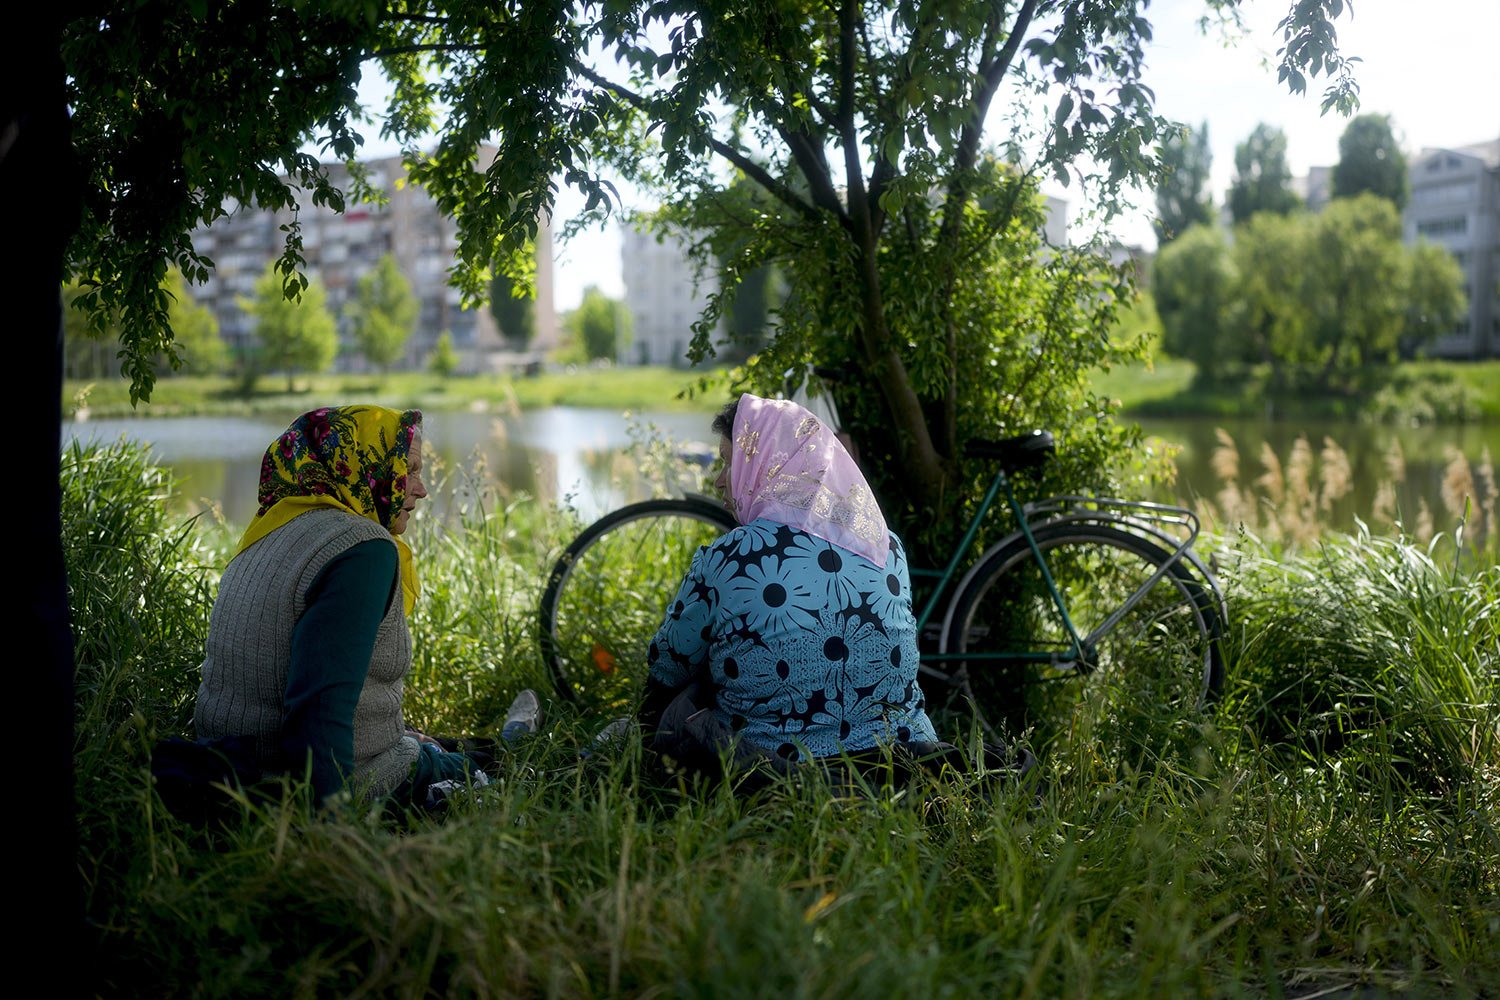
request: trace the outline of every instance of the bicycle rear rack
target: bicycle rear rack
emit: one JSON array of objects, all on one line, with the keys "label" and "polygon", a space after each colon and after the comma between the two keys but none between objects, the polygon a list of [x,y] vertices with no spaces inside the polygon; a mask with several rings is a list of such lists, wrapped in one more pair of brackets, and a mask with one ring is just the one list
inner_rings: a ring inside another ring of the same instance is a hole
[{"label": "bicycle rear rack", "polygon": [[1152,586],[1178,562],[1187,560],[1210,590],[1222,620],[1227,621],[1227,607],[1222,590],[1210,568],[1192,548],[1202,528],[1198,515],[1190,509],[1175,505],[1118,498],[1077,495],[1059,495],[1023,504],[1028,519],[1038,518],[1032,525],[1068,523],[1095,524],[1129,528],[1168,548],[1168,559],[1160,566],[1147,585]]}]

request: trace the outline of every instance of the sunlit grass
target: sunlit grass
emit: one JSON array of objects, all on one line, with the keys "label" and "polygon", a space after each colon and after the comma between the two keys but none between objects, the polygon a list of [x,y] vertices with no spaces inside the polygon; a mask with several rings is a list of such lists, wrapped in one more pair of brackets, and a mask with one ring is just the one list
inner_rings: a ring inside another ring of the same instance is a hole
[{"label": "sunlit grass", "polygon": [[148,403],[130,406],[128,381],[120,378],[67,382],[63,393],[65,417],[177,416],[215,414],[295,414],[312,406],[336,402],[359,401],[400,408],[513,410],[561,406],[629,410],[713,412],[728,398],[722,384],[711,392],[684,396],[706,373],[656,367],[623,366],[549,371],[533,376],[473,375],[444,378],[425,373],[297,376],[289,393],[284,377],[265,376],[247,393],[235,378],[184,376],[159,379]]}]

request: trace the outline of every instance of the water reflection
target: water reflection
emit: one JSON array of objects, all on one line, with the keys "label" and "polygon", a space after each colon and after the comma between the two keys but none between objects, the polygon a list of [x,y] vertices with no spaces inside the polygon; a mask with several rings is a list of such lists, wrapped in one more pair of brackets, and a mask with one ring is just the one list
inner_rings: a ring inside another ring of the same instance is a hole
[{"label": "water reflection", "polygon": [[[1376,511],[1378,493],[1383,482],[1393,487],[1394,512],[1412,527],[1423,504],[1433,513],[1438,530],[1451,530],[1455,519],[1444,509],[1443,482],[1454,455],[1462,455],[1471,467],[1479,494],[1493,488],[1478,472],[1485,454],[1500,458],[1500,425],[1477,425],[1410,427],[1346,422],[1306,424],[1249,420],[1178,420],[1141,421],[1145,432],[1181,446],[1177,458],[1178,478],[1168,497],[1189,502],[1199,497],[1214,498],[1225,484],[1215,467],[1215,452],[1221,446],[1216,430],[1227,432],[1238,456],[1239,486],[1264,496],[1265,487],[1256,483],[1268,472],[1263,457],[1268,447],[1284,474],[1298,438],[1305,438],[1312,453],[1310,489],[1317,495],[1325,477],[1336,478],[1342,474],[1335,464],[1322,460],[1326,440],[1333,440],[1349,461],[1347,491],[1322,514],[1323,523],[1351,530],[1355,516],[1369,522]],[[1472,498],[1476,505],[1483,502],[1483,495]]]},{"label": "water reflection", "polygon": [[[646,488],[630,453],[632,422],[616,411],[556,407],[511,415],[465,412],[431,412],[423,419],[429,456],[448,476],[448,491],[434,496],[432,515],[441,516],[452,506],[454,490],[478,481],[495,486],[504,494],[526,493],[548,503],[570,504],[587,519],[644,494]],[[1262,421],[1156,420],[1142,422],[1146,432],[1180,446],[1177,482],[1158,499],[1214,498],[1223,484],[1213,468],[1217,427],[1229,433],[1239,454],[1240,486],[1252,488],[1264,471],[1260,458],[1266,445],[1285,466],[1297,437],[1306,436],[1315,456],[1329,437],[1348,455],[1349,493],[1330,505],[1323,523],[1352,529],[1354,516],[1370,520],[1380,482],[1391,479],[1386,457],[1396,442],[1404,461],[1404,479],[1396,484],[1394,500],[1410,524],[1423,503],[1434,513],[1439,530],[1454,526],[1443,510],[1442,485],[1452,454],[1462,453],[1477,471],[1484,452],[1500,457],[1500,425],[1406,428],[1355,423],[1303,425]],[[123,435],[147,442],[183,481],[182,495],[187,509],[217,506],[231,524],[242,525],[254,514],[261,454],[296,414],[283,417],[200,417],[95,421],[64,425],[64,439],[111,441]],[[692,442],[709,451],[709,414],[647,413],[633,421],[640,432],[649,426],[677,443]],[[1319,465],[1314,462],[1312,487],[1318,488]],[[1480,476],[1478,492],[1488,488]]]},{"label": "water reflection", "polygon": [[[643,495],[647,488],[628,453],[633,428],[637,436],[661,436],[686,445],[708,439],[709,415],[647,412],[629,419],[619,412],[557,407],[513,415],[460,412],[432,412],[424,415],[424,453],[445,488],[434,492],[431,515],[445,516],[459,493],[481,482],[498,488],[502,495],[528,494],[548,503],[567,503],[589,518]],[[230,524],[245,525],[255,512],[261,458],[266,448],[297,414],[284,417],[196,417],[63,422],[63,440],[110,442],[126,437],[149,444],[159,460],[172,468],[180,480],[184,510],[218,509]]]}]

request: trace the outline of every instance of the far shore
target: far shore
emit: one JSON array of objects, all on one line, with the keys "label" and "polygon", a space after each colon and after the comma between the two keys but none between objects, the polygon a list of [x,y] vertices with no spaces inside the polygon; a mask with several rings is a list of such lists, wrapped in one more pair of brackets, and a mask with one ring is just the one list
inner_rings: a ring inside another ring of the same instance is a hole
[{"label": "far shore", "polygon": [[[363,401],[404,408],[514,412],[557,406],[638,411],[712,412],[727,399],[730,384],[725,369],[686,370],[658,367],[617,366],[551,370],[534,375],[460,375],[442,377],[427,373],[297,375],[288,392],[286,375],[265,375],[247,392],[240,379],[224,376],[170,376],[159,379],[148,402],[130,403],[127,381],[119,377],[65,382],[63,417],[70,419],[267,414],[294,414],[317,404]],[[1213,385],[1200,384],[1191,363],[1171,358],[1097,373],[1093,385],[1100,396],[1116,401],[1126,417],[1170,417],[1364,420],[1403,424],[1500,423],[1500,360],[1469,362],[1417,361],[1367,370],[1353,385],[1334,392],[1275,392],[1265,369],[1249,369]]]}]

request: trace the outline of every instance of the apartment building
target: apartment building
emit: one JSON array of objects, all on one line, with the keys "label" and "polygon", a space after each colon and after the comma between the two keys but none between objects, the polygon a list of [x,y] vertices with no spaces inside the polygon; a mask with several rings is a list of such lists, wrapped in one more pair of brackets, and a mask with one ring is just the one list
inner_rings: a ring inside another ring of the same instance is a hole
[{"label": "apartment building", "polygon": [[[388,196],[385,205],[348,204],[343,214],[312,204],[310,193],[301,192],[297,210],[270,211],[249,205],[228,205],[229,214],[193,234],[194,249],[216,262],[208,283],[189,289],[196,301],[214,310],[222,336],[235,356],[254,348],[253,323],[239,302],[254,295],[254,283],[283,249],[283,227],[296,219],[301,225],[307,274],[318,279],[327,291],[328,305],[338,322],[342,348],[335,365],[342,370],[361,370],[367,364],[350,343],[350,324],[344,308],[354,295],[360,278],[386,253],[392,253],[419,301],[419,319],[399,367],[421,367],[444,331],[450,333],[465,371],[494,370],[509,353],[487,308],[463,309],[458,291],[447,284],[447,273],[457,257],[456,223],[444,215],[423,187],[406,182],[406,167],[399,156],[367,162],[371,184]],[[543,223],[538,236],[536,335],[531,347],[544,351],[557,343],[550,228]],[[327,167],[336,186],[348,190],[347,167],[338,162]]]},{"label": "apartment building", "polygon": [[656,234],[626,226],[622,236],[622,273],[625,289],[625,302],[631,318],[631,341],[621,349],[618,360],[623,364],[687,367],[686,352],[692,337],[691,325],[698,319],[708,298],[718,289],[717,277],[710,272],[697,281],[682,241],[671,237],[658,238]]},{"label": "apartment building", "polygon": [[1409,244],[1420,238],[1449,250],[1463,271],[1470,312],[1454,332],[1437,339],[1425,349],[1433,356],[1453,358],[1486,358],[1500,356],[1500,138],[1487,142],[1462,147],[1424,149],[1410,163],[1411,199],[1403,214],[1404,238]]},{"label": "apartment building", "polygon": [[[692,336],[691,325],[699,318],[709,296],[718,289],[717,276],[711,272],[696,278],[682,241],[669,237],[659,239],[656,234],[626,227],[622,240],[622,272],[625,288],[625,299],[632,323],[631,342],[619,354],[621,364],[687,366],[686,351]],[[1043,238],[1051,246],[1066,246],[1068,235],[1068,202],[1060,197],[1045,196]]]}]

